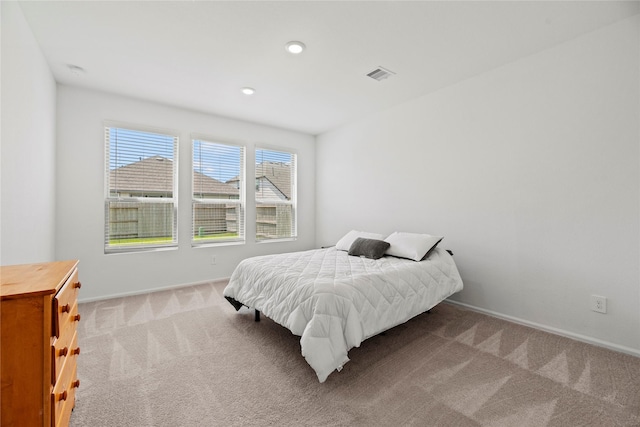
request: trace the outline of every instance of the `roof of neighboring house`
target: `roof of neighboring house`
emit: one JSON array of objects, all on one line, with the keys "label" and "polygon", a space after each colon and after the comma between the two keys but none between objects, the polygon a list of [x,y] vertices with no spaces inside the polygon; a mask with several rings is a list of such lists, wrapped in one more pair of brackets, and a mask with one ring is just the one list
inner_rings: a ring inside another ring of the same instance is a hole
[{"label": "roof of neighboring house", "polygon": [[[141,193],[145,192],[154,193],[172,193],[173,161],[161,156],[152,156],[110,171],[110,191]],[[239,195],[239,190],[231,185],[226,184],[199,172],[194,173],[194,193],[206,195]]]},{"label": "roof of neighboring house", "polygon": [[[256,165],[255,172],[256,172],[255,177],[260,179],[263,178],[268,180],[284,195],[286,199],[290,200],[292,188],[291,165],[279,162],[271,162],[267,161]],[[227,181],[227,183],[232,182],[237,182],[239,177],[235,177]]]},{"label": "roof of neighboring house", "polygon": [[277,189],[283,193],[286,199],[290,200],[292,187],[291,167],[289,164],[273,162],[264,162],[256,165],[256,178],[267,178]]}]

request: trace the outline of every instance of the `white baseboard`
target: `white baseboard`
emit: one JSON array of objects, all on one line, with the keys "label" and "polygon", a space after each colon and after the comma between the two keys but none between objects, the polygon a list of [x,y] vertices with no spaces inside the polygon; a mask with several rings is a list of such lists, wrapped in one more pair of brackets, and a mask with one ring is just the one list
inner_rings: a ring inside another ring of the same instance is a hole
[{"label": "white baseboard", "polygon": [[481,308],[464,303],[447,299],[445,302],[463,307],[467,309],[505,320],[551,333],[601,347],[638,357],[640,357],[640,350],[620,345],[588,336],[533,322]]},{"label": "white baseboard", "polygon": [[215,283],[227,281],[230,279],[228,278],[219,278],[205,281],[181,284],[176,285],[172,285],[144,290],[120,293],[97,297],[91,298],[79,298],[78,301],[80,303],[92,302],[132,296],[145,294],[162,291],[177,289],[187,287],[200,285],[208,283]]}]

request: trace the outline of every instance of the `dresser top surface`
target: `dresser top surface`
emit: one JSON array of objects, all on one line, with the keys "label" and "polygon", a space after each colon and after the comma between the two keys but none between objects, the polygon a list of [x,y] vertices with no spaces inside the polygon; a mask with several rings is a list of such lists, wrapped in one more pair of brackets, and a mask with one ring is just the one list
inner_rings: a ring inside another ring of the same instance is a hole
[{"label": "dresser top surface", "polygon": [[0,266],[0,299],[8,299],[13,297],[31,295],[43,295],[56,293],[64,284],[78,263],[78,260],[70,260],[66,261],[61,261],[31,264],[4,266]]}]

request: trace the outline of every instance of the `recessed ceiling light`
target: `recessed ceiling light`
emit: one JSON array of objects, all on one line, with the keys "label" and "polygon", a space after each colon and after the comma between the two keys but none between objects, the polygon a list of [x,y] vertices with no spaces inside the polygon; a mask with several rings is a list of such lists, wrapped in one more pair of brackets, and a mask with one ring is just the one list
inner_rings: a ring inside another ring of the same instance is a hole
[{"label": "recessed ceiling light", "polygon": [[292,54],[300,54],[306,48],[305,44],[299,41],[289,41],[285,46],[286,51]]},{"label": "recessed ceiling light", "polygon": [[250,87],[243,87],[241,90],[242,93],[246,95],[252,95],[255,93],[255,89],[254,89]]}]

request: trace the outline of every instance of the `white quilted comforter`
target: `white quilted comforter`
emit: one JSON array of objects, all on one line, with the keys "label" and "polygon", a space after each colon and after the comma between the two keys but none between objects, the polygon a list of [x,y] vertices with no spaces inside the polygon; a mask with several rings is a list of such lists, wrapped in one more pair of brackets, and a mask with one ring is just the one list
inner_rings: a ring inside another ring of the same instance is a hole
[{"label": "white quilted comforter", "polygon": [[434,306],[463,287],[462,281],[453,259],[444,249],[435,248],[426,260],[418,262],[386,256],[378,260],[350,256],[344,251],[329,248],[300,252],[255,257],[244,260],[237,266],[224,292],[224,297],[230,297],[251,308],[256,310],[300,336],[302,354],[322,382],[335,370],[340,371],[348,359],[347,350],[359,346],[363,340],[404,322]]}]

